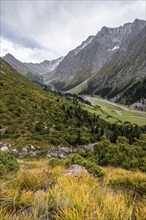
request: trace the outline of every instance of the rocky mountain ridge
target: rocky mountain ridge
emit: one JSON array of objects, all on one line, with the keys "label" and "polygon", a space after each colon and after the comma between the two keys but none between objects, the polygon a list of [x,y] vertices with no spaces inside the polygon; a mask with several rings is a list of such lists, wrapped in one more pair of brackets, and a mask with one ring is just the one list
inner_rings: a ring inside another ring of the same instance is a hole
[{"label": "rocky mountain ridge", "polygon": [[126,41],[131,33],[131,39],[138,33],[140,32],[145,25],[145,21],[140,20],[136,19],[133,23],[128,23],[121,26],[117,28],[112,28],[104,27],[98,32],[96,36],[91,36],[78,47],[67,54],[62,61],[55,70],[54,77],[55,78],[52,82],[56,88],[64,90],[69,90],[73,88],[88,79],[100,70],[104,65],[113,55]]},{"label": "rocky mountain ridge", "polygon": [[63,57],[60,57],[56,59],[50,61],[46,60],[40,63],[28,63],[24,62],[24,63],[15,58],[14,56],[8,53],[2,58],[7,62],[17,71],[23,75],[24,75],[30,79],[35,81],[44,82],[44,75],[53,71],[59,64],[62,61]]},{"label": "rocky mountain ridge", "polygon": [[132,31],[129,37],[125,40],[121,46],[106,63],[88,82],[85,89],[83,89],[82,93],[86,93],[97,94],[102,96],[113,100],[119,102],[126,104],[131,104],[135,102],[140,99],[145,97],[145,92],[146,70],[145,53],[146,49],[145,44],[145,40],[146,27],[144,27],[140,33],[138,31],[137,35]]},{"label": "rocky mountain ridge", "polygon": [[24,65],[28,67],[28,69],[32,70],[31,71],[41,75],[43,75],[49,72],[49,73],[53,71],[59,64],[63,59],[63,57],[60,57],[56,59],[50,61],[46,60],[40,63],[24,63]]},{"label": "rocky mountain ridge", "polygon": [[[145,86],[145,61],[144,57],[145,49],[145,32],[146,21],[137,19],[136,19],[131,23],[127,23],[122,26],[115,28],[104,27],[94,36],[90,36],[76,48],[68,53],[65,57],[61,57],[55,60],[49,61],[45,61],[39,64],[27,63],[22,63],[9,54],[3,58],[15,69],[19,72],[27,76],[29,79],[49,85],[49,87],[57,90],[66,91],[73,93],[88,94],[97,94],[121,103],[131,104],[144,97]],[[140,91],[138,96],[136,91]]]}]

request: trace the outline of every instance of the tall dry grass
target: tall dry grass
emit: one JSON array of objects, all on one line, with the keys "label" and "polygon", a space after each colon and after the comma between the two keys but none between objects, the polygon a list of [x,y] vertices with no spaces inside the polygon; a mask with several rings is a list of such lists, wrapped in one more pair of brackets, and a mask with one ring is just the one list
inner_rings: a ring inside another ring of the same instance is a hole
[{"label": "tall dry grass", "polygon": [[[139,184],[139,181],[146,181],[146,175],[138,171],[134,172],[125,170],[118,168],[116,169],[111,167],[103,168],[105,176],[102,182],[93,176],[88,174],[81,174],[75,177],[71,175],[64,176],[65,168],[57,166],[53,168],[49,168],[46,160],[38,161],[26,161],[20,160],[21,168],[16,174],[10,174],[4,177],[0,181],[0,202],[1,206],[0,213],[0,220],[41,220],[43,219],[48,220],[52,219],[57,220],[145,220],[146,215],[145,198],[144,190],[145,186],[141,187],[143,194],[140,194],[138,198],[133,196],[133,188]],[[127,183],[131,187],[126,187]]]}]

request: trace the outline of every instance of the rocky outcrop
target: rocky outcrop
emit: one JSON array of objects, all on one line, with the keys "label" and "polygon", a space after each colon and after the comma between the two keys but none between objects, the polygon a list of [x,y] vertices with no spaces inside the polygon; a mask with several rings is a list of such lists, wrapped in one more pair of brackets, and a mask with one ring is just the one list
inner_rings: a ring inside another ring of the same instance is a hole
[{"label": "rocky outcrop", "polygon": [[77,153],[81,151],[91,151],[93,150],[93,146],[94,144],[85,145],[76,147],[77,148],[67,147],[60,147],[62,146],[55,147],[55,146],[48,149],[30,144],[24,146],[20,148],[16,146],[14,145],[16,144],[12,144],[2,141],[0,143],[0,151],[7,151],[11,153],[20,158],[26,157],[28,156],[33,157],[37,157],[42,155],[49,159],[49,158],[53,157],[62,158],[62,159],[66,157],[70,154],[73,153]]},{"label": "rocky outcrop", "polygon": [[89,172],[85,169],[86,168],[82,166],[77,164],[72,164],[74,165],[69,166],[64,174],[64,176],[66,176],[71,175],[76,176],[80,174],[86,174]]}]

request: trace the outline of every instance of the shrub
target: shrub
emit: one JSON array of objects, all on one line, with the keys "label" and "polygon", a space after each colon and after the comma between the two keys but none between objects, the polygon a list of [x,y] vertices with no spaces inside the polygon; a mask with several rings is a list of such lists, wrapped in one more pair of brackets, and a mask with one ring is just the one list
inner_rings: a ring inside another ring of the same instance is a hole
[{"label": "shrub", "polygon": [[140,193],[142,195],[146,194],[146,178],[145,174],[142,173],[138,171],[139,172],[124,171],[126,170],[121,169],[117,169],[117,173],[116,170],[111,175],[111,179],[110,179],[108,184],[114,188],[115,189],[129,190],[132,191],[136,193]]},{"label": "shrub", "polygon": [[[124,137],[118,137],[116,144],[114,144],[112,143],[107,140],[102,140],[96,144],[94,146],[94,156],[96,157],[99,164],[99,165],[104,166],[111,165],[109,166],[120,167],[127,169],[132,169],[134,170],[138,168],[145,172],[146,168],[146,160],[145,162],[146,152],[144,146],[146,146],[146,145],[146,141],[141,144],[139,140],[138,139],[138,143],[136,142],[132,144],[129,144],[127,139]],[[144,143],[145,145],[141,145],[143,144]]]},{"label": "shrub", "polygon": [[103,172],[102,172],[100,167],[94,162],[88,159],[86,159],[78,154],[70,154],[69,156],[64,159],[52,158],[49,160],[49,166],[55,167],[56,166],[63,166],[67,167],[73,164],[77,164],[85,167],[89,173],[90,173],[97,177],[103,177]]},{"label": "shrub", "polygon": [[7,174],[9,172],[13,171],[17,171],[19,168],[19,164],[17,162],[16,158],[8,152],[0,152],[0,175]]},{"label": "shrub", "polygon": [[50,167],[60,166],[64,166],[64,161],[60,159],[54,157],[54,158],[49,159],[49,162],[48,163]]}]

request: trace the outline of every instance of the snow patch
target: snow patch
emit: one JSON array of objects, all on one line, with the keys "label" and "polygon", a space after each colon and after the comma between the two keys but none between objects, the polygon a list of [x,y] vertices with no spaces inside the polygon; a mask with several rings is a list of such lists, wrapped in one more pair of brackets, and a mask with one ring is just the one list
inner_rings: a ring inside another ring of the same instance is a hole
[{"label": "snow patch", "polygon": [[50,61],[49,66],[48,70],[49,68],[49,72],[51,72],[56,69],[56,68],[60,63],[63,59],[65,57],[61,57],[61,58],[56,59],[58,60],[54,60]]},{"label": "snow patch", "polygon": [[108,51],[113,51],[119,49],[119,46],[115,46],[111,49],[108,49]]}]

